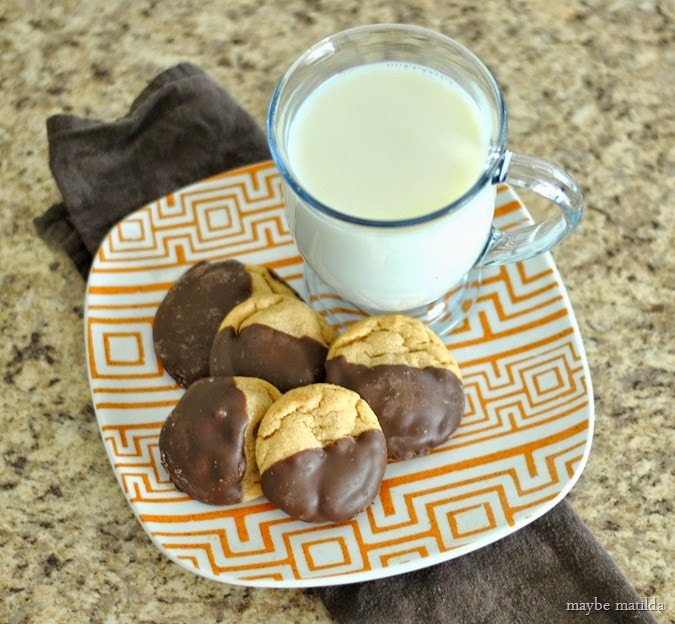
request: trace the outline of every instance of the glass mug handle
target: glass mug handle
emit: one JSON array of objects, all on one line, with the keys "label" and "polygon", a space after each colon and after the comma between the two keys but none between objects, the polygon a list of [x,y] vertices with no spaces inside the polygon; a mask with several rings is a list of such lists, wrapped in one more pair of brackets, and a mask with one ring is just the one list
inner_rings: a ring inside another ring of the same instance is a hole
[{"label": "glass mug handle", "polygon": [[493,227],[487,245],[475,266],[479,267],[514,262],[527,259],[546,252],[572,232],[577,227],[583,212],[583,197],[577,185],[571,177],[555,165],[544,159],[530,155],[506,151],[502,160],[501,168],[493,180],[494,183],[505,182],[513,186],[529,189],[554,203],[560,211],[539,222],[506,232]]}]

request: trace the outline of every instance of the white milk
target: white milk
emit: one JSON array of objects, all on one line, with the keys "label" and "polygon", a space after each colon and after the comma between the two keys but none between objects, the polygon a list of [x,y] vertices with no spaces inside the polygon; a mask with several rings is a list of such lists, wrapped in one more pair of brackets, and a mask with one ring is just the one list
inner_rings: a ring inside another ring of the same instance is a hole
[{"label": "white milk", "polygon": [[[311,195],[333,209],[351,216],[387,221],[403,219],[433,213],[464,194],[479,180],[487,161],[490,121],[482,119],[478,106],[449,79],[421,66],[396,63],[377,63],[348,70],[328,80],[301,102],[287,134],[289,160],[293,175]],[[389,227],[359,225],[329,216],[311,207],[289,188],[285,188],[288,221],[299,251],[319,277],[353,303],[371,311],[407,311],[442,297],[472,268],[489,238],[495,202],[495,187],[488,182],[459,209],[416,225]]]},{"label": "white milk", "polygon": [[311,195],[329,207],[349,215],[376,220],[394,220],[411,218],[433,212],[459,198],[476,182],[482,172],[488,150],[487,124],[483,124],[478,106],[451,80],[430,69],[411,64],[382,62],[349,69],[328,80],[301,104],[290,127],[288,138],[288,154],[295,176]]}]

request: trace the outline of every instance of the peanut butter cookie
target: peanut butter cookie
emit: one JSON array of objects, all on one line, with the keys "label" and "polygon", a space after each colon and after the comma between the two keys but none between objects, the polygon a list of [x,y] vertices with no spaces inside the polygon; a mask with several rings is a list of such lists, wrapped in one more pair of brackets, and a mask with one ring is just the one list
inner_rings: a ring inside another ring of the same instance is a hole
[{"label": "peanut butter cookie", "polygon": [[335,336],[334,330],[318,313],[299,299],[282,295],[260,295],[248,299],[231,310],[223,321],[214,340],[210,355],[210,372],[211,376],[238,375],[258,377],[266,380],[283,392],[295,387],[323,381],[325,374],[325,360],[329,346]]},{"label": "peanut butter cookie", "polygon": [[260,476],[255,457],[255,444],[259,423],[267,410],[280,395],[279,391],[270,384],[260,379],[242,377],[214,378],[199,379],[188,388],[166,420],[160,432],[159,443],[161,460],[175,486],[199,501],[214,505],[227,505],[247,501],[261,496]]},{"label": "peanut butter cookie", "polygon": [[326,381],[352,389],[368,402],[378,418],[387,441],[389,459],[405,459],[425,454],[448,439],[457,428],[464,410],[465,399],[461,375],[458,365],[442,340],[420,321],[406,315],[393,314],[369,317],[353,325],[332,343],[326,362]]},{"label": "peanut butter cookie", "polygon": [[342,521],[350,519],[371,504],[379,491],[387,462],[386,442],[377,419],[371,408],[357,393],[335,385],[320,383],[297,388],[286,393],[270,407],[260,424],[256,445],[256,455],[261,477],[262,490],[266,497],[289,515],[307,522]]}]

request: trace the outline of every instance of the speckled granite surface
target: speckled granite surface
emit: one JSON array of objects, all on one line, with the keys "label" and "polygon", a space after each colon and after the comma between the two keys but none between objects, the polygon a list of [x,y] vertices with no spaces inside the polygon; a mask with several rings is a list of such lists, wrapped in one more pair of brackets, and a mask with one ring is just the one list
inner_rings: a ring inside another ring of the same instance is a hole
[{"label": "speckled granite surface", "polygon": [[504,87],[510,112],[510,147],[554,159],[573,174],[586,192],[587,212],[579,232],[553,253],[571,298],[586,346],[596,394],[596,433],[590,461],[569,499],[642,596],[664,603],[667,612],[654,614],[660,622],[675,622],[674,544],[672,534],[674,478],[675,298],[674,234],[675,174],[675,43],[673,2],[506,0],[470,2],[323,0],[141,1],[4,1],[0,6],[0,308],[2,393],[0,397],[0,621],[12,623],[45,622],[330,622],[322,605],[312,595],[292,590],[254,590],[218,584],[195,576],[174,565],[154,548],[133,516],[107,462],[91,405],[85,367],[82,324],[84,284],[65,256],[36,237],[30,220],[60,198],[47,166],[45,118],[63,110],[107,120],[122,115],[146,82],[168,66],[187,59],[201,66],[262,122],[277,78],[296,54],[322,36],[352,25],[380,21],[413,22],[440,30],[468,45],[489,64]]}]

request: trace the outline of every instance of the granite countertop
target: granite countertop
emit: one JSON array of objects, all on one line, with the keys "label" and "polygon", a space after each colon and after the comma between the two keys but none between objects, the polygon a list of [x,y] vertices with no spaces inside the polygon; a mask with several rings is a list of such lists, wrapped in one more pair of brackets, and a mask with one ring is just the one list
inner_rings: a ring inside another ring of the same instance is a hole
[{"label": "granite countertop", "polygon": [[349,26],[373,22],[412,22],[439,30],[467,44],[486,61],[504,87],[510,114],[510,148],[551,158],[570,172],[583,187],[588,208],[579,231],[553,253],[574,307],[586,347],[596,395],[596,430],[590,460],[568,499],[643,597],[663,602],[667,611],[654,614],[660,622],[674,622],[673,461],[675,283],[674,278],[675,54],[673,2],[508,0],[469,2],[325,0],[246,0],[92,1],[30,2],[4,0],[0,9],[0,189],[1,325],[0,472],[0,621],[7,622],[215,622],[330,622],[322,603],[302,590],[249,589],[216,583],[193,575],[172,563],[154,547],[131,512],[109,466],[91,404],[83,348],[83,281],[66,256],[37,237],[31,220],[61,198],[48,168],[45,119],[62,111],[107,120],[122,116],[137,93],[160,71],[184,59],[200,65],[263,124],[269,98],[279,76],[296,54],[323,36]]}]

